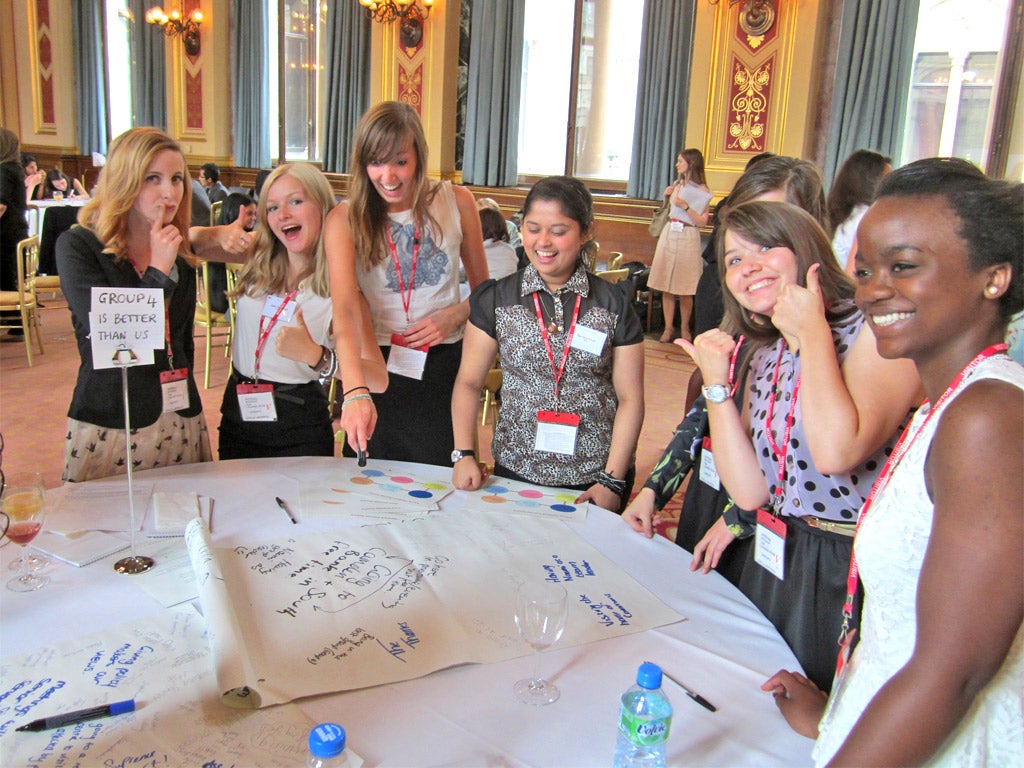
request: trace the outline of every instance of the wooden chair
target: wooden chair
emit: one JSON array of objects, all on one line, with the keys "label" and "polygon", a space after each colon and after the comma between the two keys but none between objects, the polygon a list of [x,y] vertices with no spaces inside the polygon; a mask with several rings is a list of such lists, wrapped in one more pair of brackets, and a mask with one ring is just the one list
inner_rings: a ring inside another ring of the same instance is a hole
[{"label": "wooden chair", "polygon": [[596,272],[597,276],[613,284],[618,283],[629,278],[629,268],[622,268]]},{"label": "wooden chair", "polygon": [[201,264],[199,279],[197,283],[197,301],[194,321],[196,325],[204,328],[206,345],[205,354],[204,388],[209,388],[210,384],[211,352],[214,336],[223,339],[225,346],[225,355],[229,354],[230,350],[232,322],[224,313],[217,312],[210,310],[210,299],[208,275],[208,262],[204,260]]},{"label": "wooden chair", "polygon": [[29,367],[33,365],[32,352],[33,338],[38,347],[39,355],[44,353],[39,326],[38,311],[38,303],[35,291],[35,276],[38,268],[39,238],[34,236],[19,242],[17,248],[17,290],[0,292],[0,312],[7,313],[18,312],[20,323],[9,320],[0,320],[0,329],[10,329],[19,328],[23,330]]}]

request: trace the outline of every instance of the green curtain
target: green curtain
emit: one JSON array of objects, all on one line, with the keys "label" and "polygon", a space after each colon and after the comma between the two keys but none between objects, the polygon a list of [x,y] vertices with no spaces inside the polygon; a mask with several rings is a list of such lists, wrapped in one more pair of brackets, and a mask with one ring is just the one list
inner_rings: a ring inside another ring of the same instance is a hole
[{"label": "green curtain", "polygon": [[857,149],[872,149],[894,158],[900,155],[913,61],[913,53],[919,10],[919,0],[844,0],[843,11],[825,163],[825,182],[829,187],[839,168],[848,156]]},{"label": "green curtain", "polygon": [[235,163],[242,167],[265,168],[271,165],[270,130],[268,119],[270,99],[269,88],[269,32],[265,0],[234,0],[231,37],[232,43],[231,69],[232,75],[233,151]]},{"label": "green curtain", "polygon": [[82,0],[71,4],[75,76],[75,100],[77,120],[77,135],[79,151],[87,155],[96,152],[105,155],[107,150],[107,105],[104,69],[102,21],[103,8],[101,0]]},{"label": "green curtain", "polygon": [[[130,25],[130,41],[133,69],[131,81],[132,91],[132,126],[151,126],[167,131],[166,70],[166,55],[165,36],[159,28],[146,22],[147,0],[129,0],[128,5],[134,20]],[[174,40],[173,44],[181,44],[180,40]]]},{"label": "green curtain", "polygon": [[515,186],[518,182],[518,135],[525,11],[525,0],[484,0],[472,3],[465,137],[462,174],[463,182],[488,186]]},{"label": "green curtain", "polygon": [[360,117],[369,105],[369,67],[372,23],[358,3],[346,0],[330,3],[326,23],[326,65],[327,69],[325,126],[322,151],[323,169],[329,172],[347,172],[351,145]]},{"label": "green curtain", "polygon": [[674,162],[685,138],[686,122],[695,22],[695,0],[648,0],[645,4],[632,157],[626,194],[646,199],[661,199],[665,187],[675,175]]}]

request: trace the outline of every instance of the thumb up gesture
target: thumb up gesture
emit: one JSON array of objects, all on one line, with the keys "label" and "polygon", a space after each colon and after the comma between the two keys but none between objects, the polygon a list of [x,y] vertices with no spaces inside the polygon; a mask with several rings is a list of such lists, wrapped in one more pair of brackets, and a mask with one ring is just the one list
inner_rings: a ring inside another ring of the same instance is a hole
[{"label": "thumb up gesture", "polygon": [[821,264],[812,264],[806,273],[806,289],[794,283],[786,285],[780,294],[772,315],[772,322],[786,338],[792,349],[798,349],[800,339],[823,324],[827,327],[824,304],[819,283],[818,272]]},{"label": "thumb up gesture", "polygon": [[321,346],[313,340],[306,325],[301,307],[296,309],[293,319],[294,324],[282,327],[276,337],[275,348],[279,355],[288,359],[306,363],[307,365],[314,366],[319,362],[322,351]]}]

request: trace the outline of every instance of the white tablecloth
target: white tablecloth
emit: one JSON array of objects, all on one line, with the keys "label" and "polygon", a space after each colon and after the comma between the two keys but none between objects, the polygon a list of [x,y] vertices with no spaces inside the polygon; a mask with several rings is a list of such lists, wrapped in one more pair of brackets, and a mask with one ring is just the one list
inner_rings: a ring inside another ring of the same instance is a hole
[{"label": "white tablecloth", "polygon": [[26,219],[28,223],[29,232],[29,236],[42,236],[43,224],[46,212],[49,208],[61,206],[82,207],[88,200],[76,200],[68,199],[66,200],[39,200],[31,201],[26,211]]},{"label": "white tablecloth", "polygon": [[[616,515],[592,508],[586,524],[572,528],[687,619],[661,629],[572,648],[551,647],[542,658],[542,673],[556,682],[563,694],[553,706],[534,707],[516,702],[511,691],[514,680],[531,675],[536,661],[531,655],[492,665],[464,665],[410,681],[300,701],[301,708],[315,720],[340,722],[348,731],[351,747],[372,766],[584,766],[612,764],[620,695],[634,681],[637,664],[649,658],[719,707],[714,714],[699,706],[666,679],[665,688],[675,710],[668,752],[670,765],[809,765],[812,742],[792,732],[759,684],[778,668],[798,669],[796,660],[774,629],[747,599],[717,574],[702,576],[688,571],[689,554],[659,536],[650,541],[634,533]],[[4,659],[164,611],[154,599],[107,566],[96,564],[79,569],[61,565],[50,572],[52,582],[40,591],[20,595],[0,588],[0,654]],[[322,473],[324,465],[338,459],[304,458],[219,462],[138,473],[139,481],[156,481],[157,491],[192,490],[214,497],[213,540],[219,547],[281,538],[296,531],[273,497],[298,500],[301,480]],[[337,528],[337,520],[302,520],[304,532]],[[449,469],[410,465],[410,473],[448,478]],[[458,511],[464,495],[458,492],[441,503],[445,513]],[[4,565],[21,551],[8,545],[1,551]]]}]

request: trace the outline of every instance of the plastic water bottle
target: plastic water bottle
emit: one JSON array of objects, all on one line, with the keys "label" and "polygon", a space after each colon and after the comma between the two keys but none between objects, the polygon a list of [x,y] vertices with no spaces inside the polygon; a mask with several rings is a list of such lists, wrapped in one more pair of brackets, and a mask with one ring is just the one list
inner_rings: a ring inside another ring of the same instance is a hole
[{"label": "plastic water bottle", "polygon": [[308,739],[308,754],[306,764],[307,768],[348,768],[349,762],[345,749],[346,745],[346,732],[340,725],[332,723],[322,723],[311,729]]},{"label": "plastic water bottle", "polygon": [[614,761],[615,768],[639,767],[664,768],[666,760],[666,743],[669,735],[673,709],[661,688],[662,680],[662,669],[658,666],[649,662],[639,665],[636,682],[622,695],[618,736]]}]

